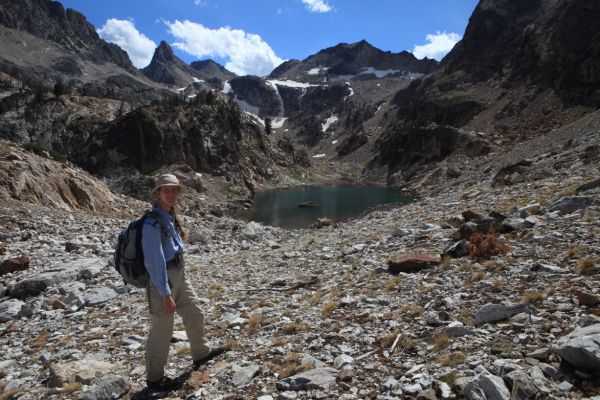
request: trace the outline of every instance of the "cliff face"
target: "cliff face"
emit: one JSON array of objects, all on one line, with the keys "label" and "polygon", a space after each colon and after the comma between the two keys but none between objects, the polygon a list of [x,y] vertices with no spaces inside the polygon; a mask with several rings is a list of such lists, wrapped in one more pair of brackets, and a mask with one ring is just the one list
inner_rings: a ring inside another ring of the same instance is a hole
[{"label": "cliff face", "polygon": [[65,9],[58,1],[38,0],[0,0],[0,25],[16,30],[25,31],[39,38],[52,41],[95,62],[110,62],[120,66],[131,72],[136,71],[126,52],[114,44],[106,42],[99,37],[95,29],[82,14],[72,9]]},{"label": "cliff face", "polygon": [[597,45],[600,41],[597,23],[600,19],[600,2],[527,0],[518,2],[481,0],[470,19],[464,37],[442,61],[439,69],[397,92],[393,102],[397,108],[395,121],[390,124],[377,143],[378,153],[370,164],[388,166],[388,174],[393,174],[402,166],[406,168],[422,162],[415,154],[426,151],[435,142],[423,140],[408,140],[412,143],[421,143],[419,148],[397,148],[396,143],[405,143],[406,137],[422,134],[423,129],[431,125],[447,125],[464,130],[483,132],[488,141],[500,146],[510,145],[519,140],[545,134],[551,130],[574,120],[586,112],[600,107],[600,49]]}]

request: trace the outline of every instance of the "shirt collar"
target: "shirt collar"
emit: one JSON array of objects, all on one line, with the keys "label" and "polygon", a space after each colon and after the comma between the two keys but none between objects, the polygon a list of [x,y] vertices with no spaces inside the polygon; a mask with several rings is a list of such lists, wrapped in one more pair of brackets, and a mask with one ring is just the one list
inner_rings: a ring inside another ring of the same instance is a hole
[{"label": "shirt collar", "polygon": [[162,208],[158,207],[154,207],[153,211],[157,212],[160,216],[168,221],[172,220],[172,213],[170,212],[164,211]]}]

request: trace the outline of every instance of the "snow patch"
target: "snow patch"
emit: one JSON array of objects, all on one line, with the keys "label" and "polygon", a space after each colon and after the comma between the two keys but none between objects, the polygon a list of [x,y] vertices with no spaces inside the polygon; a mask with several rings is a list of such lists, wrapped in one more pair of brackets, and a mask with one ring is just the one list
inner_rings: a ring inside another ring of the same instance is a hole
[{"label": "snow patch", "polygon": [[179,88],[176,90],[178,93],[183,91],[188,87],[182,87],[184,88]]},{"label": "snow patch", "polygon": [[224,84],[224,89],[223,87],[222,93],[227,94],[231,92],[232,92],[232,88],[229,82],[227,80]]},{"label": "snow patch", "polygon": [[339,141],[337,140],[333,140],[332,143],[334,145]]},{"label": "snow patch", "polygon": [[312,158],[322,158],[326,156],[326,154],[319,154],[312,156]]},{"label": "snow patch", "polygon": [[393,69],[382,70],[378,70],[372,67],[363,67],[361,72],[357,74],[353,75],[341,75],[330,77],[330,81],[344,81],[351,80],[361,75],[369,74],[373,74],[377,78],[383,78],[389,75],[398,74],[402,74],[402,76],[411,80],[420,77],[424,74],[403,72],[401,70]]},{"label": "snow patch", "polygon": [[202,80],[201,80],[195,77],[193,77],[194,84],[195,83],[202,83],[206,81]]},{"label": "snow patch", "polygon": [[282,127],[287,119],[288,118],[282,117],[278,117],[273,119],[271,124],[272,128],[277,129]]},{"label": "snow patch", "polygon": [[339,120],[338,116],[334,115],[333,115],[329,117],[323,125],[322,123],[322,131],[325,132],[326,132],[329,127],[334,123]]},{"label": "snow patch", "polygon": [[284,106],[284,102],[282,97],[279,92],[278,85],[277,87],[276,81],[271,81],[267,80],[266,83],[272,87],[275,91],[278,99],[279,106],[279,110],[278,117],[283,117],[285,114]]},{"label": "snow patch", "polygon": [[318,75],[322,73],[322,72],[326,72],[329,68],[330,67],[317,67],[311,69],[306,73],[309,75]]},{"label": "snow patch", "polygon": [[299,88],[306,88],[314,86],[319,86],[317,85],[307,83],[303,83],[291,80],[268,80],[267,82],[272,85],[274,84],[283,86]]}]

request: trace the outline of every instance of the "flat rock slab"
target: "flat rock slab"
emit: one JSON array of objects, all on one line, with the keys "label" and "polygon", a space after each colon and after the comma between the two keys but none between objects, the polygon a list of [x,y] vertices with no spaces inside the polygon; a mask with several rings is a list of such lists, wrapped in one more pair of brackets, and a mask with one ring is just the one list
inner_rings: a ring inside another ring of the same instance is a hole
[{"label": "flat rock slab", "polygon": [[499,377],[488,373],[484,373],[479,375],[465,386],[464,393],[465,397],[470,400],[510,400],[510,393],[503,380]]},{"label": "flat rock slab", "polygon": [[488,303],[478,310],[475,316],[475,325],[482,325],[486,323],[501,321],[523,312],[531,312],[532,307],[528,304],[523,303],[515,305],[492,304]]},{"label": "flat rock slab", "polygon": [[10,290],[11,296],[22,299],[31,296],[36,296],[50,287],[65,282],[87,277],[92,276],[101,270],[106,264],[105,259],[95,258],[77,259],[76,260],[66,263],[49,267],[43,272],[29,277],[15,284]]},{"label": "flat rock slab", "polygon": [[0,275],[2,275],[27,269],[30,263],[30,258],[22,256],[22,257],[11,258],[6,260],[0,264]]},{"label": "flat rock slab", "polygon": [[557,211],[560,215],[569,214],[581,209],[585,208],[592,204],[592,198],[583,196],[576,196],[572,197],[565,197],[558,200],[551,205],[546,212],[550,213]]},{"label": "flat rock slab", "polygon": [[117,292],[111,288],[107,287],[96,288],[90,289],[83,293],[84,305],[88,306],[92,306],[96,305],[101,304],[118,296]]},{"label": "flat rock slab", "polygon": [[117,369],[117,365],[106,362],[94,360],[83,360],[60,362],[50,366],[50,374],[47,383],[49,387],[58,387],[67,382],[79,382],[87,385],[92,384],[97,374],[109,374],[113,372]]},{"label": "flat rock slab", "polygon": [[596,324],[585,327],[581,327],[576,329],[567,335],[559,339],[553,347],[554,351],[559,354],[561,358],[570,364],[578,368],[595,371],[600,371],[600,324]]},{"label": "flat rock slab", "polygon": [[424,269],[441,263],[441,257],[438,255],[432,255],[420,253],[410,253],[390,259],[388,262],[388,271],[391,273],[398,273],[403,272],[405,273],[418,272]]},{"label": "flat rock slab", "polygon": [[125,377],[117,375],[112,375],[110,376],[101,376],[94,379],[92,385],[86,390],[78,396],[78,400],[93,400],[116,399],[121,397],[121,396],[129,391],[129,383]]},{"label": "flat rock slab", "polygon": [[237,387],[246,386],[260,371],[260,367],[256,365],[251,365],[243,367],[234,367],[234,373],[232,379],[232,383]]},{"label": "flat rock slab", "polygon": [[23,301],[16,299],[10,299],[0,303],[0,323],[9,321],[17,317],[21,311],[22,306],[25,304]]},{"label": "flat rock slab", "polygon": [[277,387],[281,390],[303,391],[304,390],[323,390],[327,391],[336,381],[337,370],[333,368],[317,368],[283,379],[277,383]]}]

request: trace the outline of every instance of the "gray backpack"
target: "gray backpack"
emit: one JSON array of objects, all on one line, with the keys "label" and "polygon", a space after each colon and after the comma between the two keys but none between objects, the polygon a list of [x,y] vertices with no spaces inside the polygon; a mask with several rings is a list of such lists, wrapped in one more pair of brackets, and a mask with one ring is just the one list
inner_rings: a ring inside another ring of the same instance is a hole
[{"label": "gray backpack", "polygon": [[149,276],[144,264],[144,260],[142,244],[142,229],[145,221],[148,217],[152,217],[159,223],[161,230],[161,236],[163,243],[169,236],[164,219],[158,214],[152,211],[148,211],[140,218],[136,219],[130,223],[128,227],[119,234],[114,256],[114,266],[117,271],[123,278],[124,282],[138,288],[145,288],[149,281]]}]

